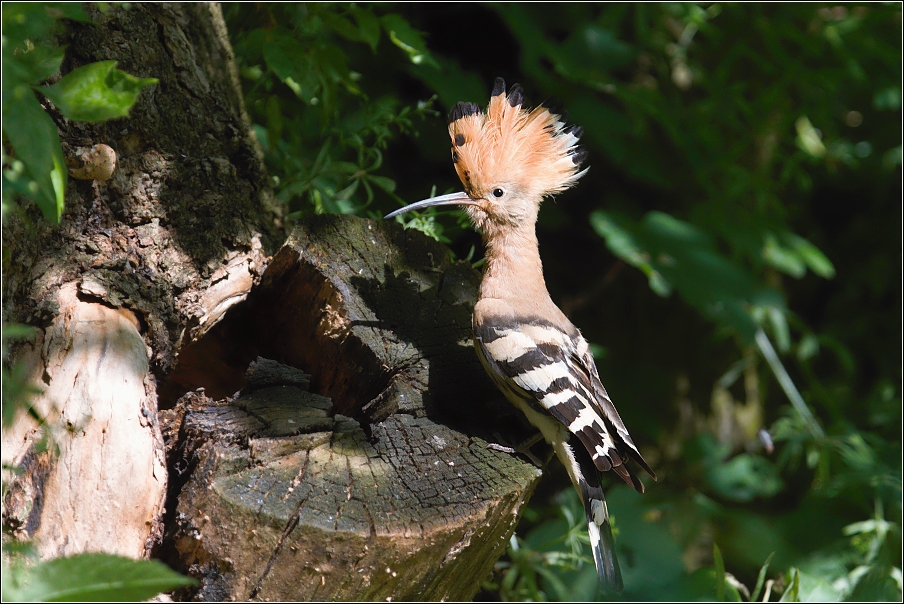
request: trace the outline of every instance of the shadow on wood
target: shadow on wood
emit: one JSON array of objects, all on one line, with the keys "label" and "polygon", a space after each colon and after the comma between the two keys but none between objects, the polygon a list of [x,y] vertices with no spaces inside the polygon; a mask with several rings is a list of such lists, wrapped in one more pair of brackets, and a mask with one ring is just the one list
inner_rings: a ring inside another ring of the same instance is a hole
[{"label": "shadow on wood", "polygon": [[[487,440],[508,423],[507,441],[527,434],[481,368],[471,347],[471,314],[480,276],[466,263],[452,263],[447,248],[398,224],[340,216],[317,216],[300,225],[268,266],[257,288],[202,337],[184,347],[166,391],[192,391],[164,415],[170,468],[183,475],[172,480],[164,551],[170,562],[198,577],[203,585],[195,597],[206,600],[259,598],[269,600],[471,599],[504,550],[525,502],[540,476],[539,469],[515,457],[486,448]],[[278,361],[269,373],[256,365],[250,380],[244,371],[257,356]],[[310,391],[305,377],[287,378],[294,367],[310,374]]]}]

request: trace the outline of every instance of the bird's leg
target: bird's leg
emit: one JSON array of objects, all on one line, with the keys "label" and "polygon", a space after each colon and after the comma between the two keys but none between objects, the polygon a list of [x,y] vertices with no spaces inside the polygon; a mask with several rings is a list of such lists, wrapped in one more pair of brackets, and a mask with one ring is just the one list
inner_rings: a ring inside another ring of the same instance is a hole
[{"label": "bird's leg", "polygon": [[[543,437],[542,433],[538,431],[534,435],[523,441],[514,447],[509,447],[501,444],[493,443],[488,443],[485,447],[490,449],[511,454],[519,453],[525,456],[539,468],[542,468],[545,464],[540,461],[530,450],[533,445],[540,441]],[[498,433],[493,433],[497,440],[505,442]]]}]

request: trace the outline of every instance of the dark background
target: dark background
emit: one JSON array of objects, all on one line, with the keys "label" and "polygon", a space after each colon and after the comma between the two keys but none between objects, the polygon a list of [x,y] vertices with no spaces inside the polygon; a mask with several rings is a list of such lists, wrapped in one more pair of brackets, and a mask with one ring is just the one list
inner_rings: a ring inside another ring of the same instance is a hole
[{"label": "dark background", "polygon": [[[789,588],[788,598],[901,600],[901,5],[766,4],[413,4],[365,5],[224,5],[249,107],[279,197],[294,218],[316,211],[378,216],[419,199],[461,188],[452,167],[445,116],[455,101],[487,102],[494,77],[522,85],[530,105],[557,96],[583,130],[590,171],[575,188],[544,203],[537,230],[551,297],[598,348],[599,373],[638,445],[661,479],[641,497],[614,483],[609,495],[628,599],[713,599],[725,571],[752,591],[767,559],[772,600]],[[518,531],[518,542],[487,580],[484,599],[597,599],[580,508],[562,469],[553,463]],[[405,221],[447,243],[457,257],[479,263],[482,243],[460,214],[447,210],[403,217]],[[812,421],[795,411],[754,337],[762,329],[813,415]],[[770,454],[756,434],[767,429],[776,447]]]}]

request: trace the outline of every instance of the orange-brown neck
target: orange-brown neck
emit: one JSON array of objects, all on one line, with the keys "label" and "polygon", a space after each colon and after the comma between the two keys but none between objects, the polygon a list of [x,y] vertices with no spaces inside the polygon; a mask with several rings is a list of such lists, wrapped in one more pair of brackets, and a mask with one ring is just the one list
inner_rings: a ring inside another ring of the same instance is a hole
[{"label": "orange-brown neck", "polygon": [[570,326],[569,322],[552,301],[546,287],[533,221],[515,227],[497,228],[491,227],[484,230],[486,262],[478,299],[495,299],[504,301],[517,318],[544,317],[563,326]]}]

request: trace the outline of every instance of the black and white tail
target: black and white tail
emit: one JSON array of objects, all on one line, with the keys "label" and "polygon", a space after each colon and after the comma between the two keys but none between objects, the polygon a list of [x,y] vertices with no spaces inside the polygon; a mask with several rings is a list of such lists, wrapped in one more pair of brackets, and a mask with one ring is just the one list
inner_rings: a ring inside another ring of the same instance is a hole
[{"label": "black and white tail", "polygon": [[623,584],[618,559],[615,553],[615,546],[604,495],[600,487],[592,488],[583,481],[581,485],[590,541],[597,570],[599,583],[606,593],[620,593],[623,589]]},{"label": "black and white tail", "polygon": [[582,501],[584,506],[591,546],[597,571],[599,583],[605,593],[620,593],[624,589],[607,507],[604,494],[600,485],[598,472],[584,451],[577,449],[577,459],[583,473],[578,479]]}]

